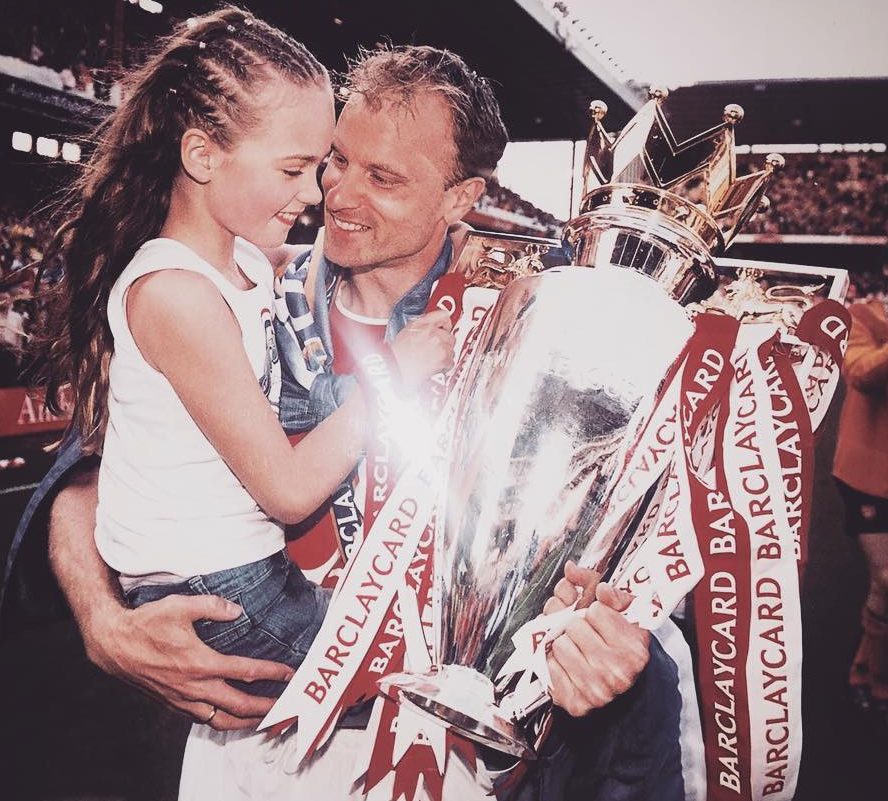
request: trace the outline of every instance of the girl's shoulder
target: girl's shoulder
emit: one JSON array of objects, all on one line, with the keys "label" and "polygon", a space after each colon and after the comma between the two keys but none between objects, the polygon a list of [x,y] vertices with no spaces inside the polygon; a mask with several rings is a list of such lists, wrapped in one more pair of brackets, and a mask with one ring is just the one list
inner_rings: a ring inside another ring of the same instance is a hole
[{"label": "girl's shoulder", "polygon": [[[215,269],[182,242],[167,238],[157,238],[145,242],[137,251],[118,277],[111,291],[108,304],[108,321],[116,338],[129,327],[128,317],[135,301],[143,309],[151,306],[156,294],[165,293],[168,298],[188,295],[196,291],[206,293],[210,291],[225,296],[224,281]],[[133,285],[138,285],[140,291],[132,294]]]},{"label": "girl's shoulder", "polygon": [[[182,321],[189,326],[203,326],[210,323],[217,325],[221,319],[230,320],[230,307],[216,285],[205,276],[195,271],[178,269],[168,269],[151,272],[132,286],[127,298],[127,313],[130,323],[139,316],[146,316],[150,323],[157,323],[156,328],[182,328]],[[177,322],[176,326],[171,326],[170,322]]]},{"label": "girl's shoulder", "polygon": [[187,268],[201,274],[213,269],[190,248],[183,243],[171,238],[155,238],[144,243],[136,252],[123,271],[117,282],[120,288],[130,284],[144,275],[158,271],[174,268]]},{"label": "girl's shoulder", "polygon": [[[209,279],[222,293],[226,295],[227,280],[220,275],[217,269],[184,243],[172,238],[155,238],[144,243],[136,252],[119,277],[116,283],[116,291],[121,294],[134,282],[149,274],[172,270],[183,270],[200,274]],[[254,283],[270,287],[274,278],[269,261],[258,248],[245,240],[235,238],[235,260],[244,272]]]}]

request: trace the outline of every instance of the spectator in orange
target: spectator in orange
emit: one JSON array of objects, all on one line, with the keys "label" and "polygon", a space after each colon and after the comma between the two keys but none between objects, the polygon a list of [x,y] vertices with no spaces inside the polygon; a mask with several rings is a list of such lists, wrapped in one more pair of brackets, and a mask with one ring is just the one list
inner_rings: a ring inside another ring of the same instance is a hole
[{"label": "spectator in orange", "polygon": [[847,393],[841,415],[839,434],[832,472],[845,501],[847,532],[857,538],[865,557],[869,573],[869,591],[862,612],[862,637],[851,667],[849,681],[856,699],[864,709],[873,705],[888,713],[888,315],[884,301],[875,300],[851,306],[853,323],[844,368],[847,385]]}]

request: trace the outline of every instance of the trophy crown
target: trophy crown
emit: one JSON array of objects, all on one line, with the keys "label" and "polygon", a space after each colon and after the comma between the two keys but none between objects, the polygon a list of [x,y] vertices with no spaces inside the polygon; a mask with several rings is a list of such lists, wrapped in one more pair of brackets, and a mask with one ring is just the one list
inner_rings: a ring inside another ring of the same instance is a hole
[{"label": "trophy crown", "polygon": [[589,110],[591,116],[594,121],[597,122],[601,121],[606,115],[608,111],[608,105],[603,101],[599,100],[595,100],[590,103]]},{"label": "trophy crown", "polygon": [[673,219],[680,224],[689,225],[698,233],[702,230],[709,232],[706,244],[713,252],[726,248],[752,216],[765,207],[764,193],[774,173],[784,166],[782,155],[768,155],[762,169],[750,174],[737,176],[734,126],[742,121],[745,110],[735,103],[724,107],[722,123],[681,142],[677,140],[662,110],[669,94],[666,89],[654,87],[649,90],[650,100],[617,136],[606,133],[603,123],[608,108],[601,100],[590,103],[592,125],[587,141],[584,168],[583,214],[605,203],[614,203],[614,193],[599,190],[633,187],[636,207],[638,196],[650,195],[658,200],[650,207],[662,214],[674,209]]},{"label": "trophy crown", "polygon": [[725,108],[723,114],[724,123],[731,125],[741,122],[745,113],[743,108],[737,104],[728,104]]}]

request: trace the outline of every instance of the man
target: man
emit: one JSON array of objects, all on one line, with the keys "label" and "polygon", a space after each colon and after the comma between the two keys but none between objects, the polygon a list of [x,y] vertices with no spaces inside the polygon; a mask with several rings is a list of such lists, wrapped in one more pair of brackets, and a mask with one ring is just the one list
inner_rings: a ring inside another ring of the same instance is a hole
[{"label": "man", "polygon": [[[344,334],[356,321],[365,334],[376,326],[378,339],[390,338],[411,318],[423,312],[433,283],[448,269],[453,249],[448,233],[477,202],[506,145],[506,134],[491,87],[451,53],[420,47],[375,53],[361,60],[349,73],[347,100],[339,120],[323,182],[326,200],[323,254],[313,254],[306,291],[314,300],[313,314],[333,370],[316,375],[308,391],[286,376],[280,414],[285,427],[304,430],[322,420],[351,389],[354,380],[337,372],[359,336]],[[83,634],[88,656],[101,668],[139,686],[218,731],[253,728],[273,703],[238,692],[226,680],[288,679],[291,670],[273,663],[219,655],[197,641],[191,625],[198,619],[229,620],[240,613],[234,605],[217,598],[171,598],[133,610],[123,607],[115,581],[91,545],[96,501],[94,471],[79,472],[52,504],[49,558]],[[619,615],[627,600],[603,584],[596,603],[555,642],[549,662],[555,703],[575,718],[603,708],[632,686],[648,661],[648,636]],[[567,602],[588,577],[573,569],[548,608]],[[68,450],[59,459],[63,465],[76,460]]]}]

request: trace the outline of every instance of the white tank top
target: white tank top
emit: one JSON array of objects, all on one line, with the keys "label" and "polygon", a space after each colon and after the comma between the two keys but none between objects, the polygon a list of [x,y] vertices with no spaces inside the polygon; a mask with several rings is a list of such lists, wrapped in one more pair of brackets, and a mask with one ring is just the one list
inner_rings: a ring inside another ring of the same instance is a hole
[{"label": "white tank top", "polygon": [[[276,408],[280,397],[280,369],[273,332],[273,272],[270,263],[256,247],[238,238],[235,244],[235,261],[255,286],[247,290],[237,289],[214,268],[185,245],[173,239],[153,239],[140,248],[112,288],[108,304],[108,318],[115,345],[110,367],[109,416],[99,475],[96,543],[103,560],[124,576],[127,587],[173,577],[186,577],[231,568],[267,557],[285,547],[282,527],[263,512],[194,422],[167,379],[144,360],[129,330],[125,305],[127,290],[136,279],[162,269],[184,269],[206,276],[216,286],[240,324],[244,348],[263,391]],[[213,347],[213,331],[206,331],[206,347]],[[219,403],[225,403],[224,388],[220,388]]]}]

